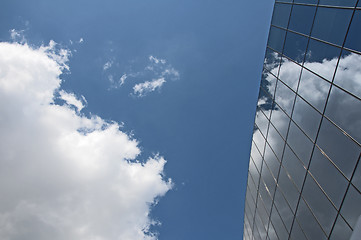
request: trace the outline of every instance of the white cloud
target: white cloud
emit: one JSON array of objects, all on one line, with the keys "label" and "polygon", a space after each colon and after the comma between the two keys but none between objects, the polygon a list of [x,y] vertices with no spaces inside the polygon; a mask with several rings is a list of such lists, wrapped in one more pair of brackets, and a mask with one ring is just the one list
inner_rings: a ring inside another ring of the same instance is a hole
[{"label": "white cloud", "polygon": [[158,63],[165,64],[166,62],[166,60],[165,59],[161,59],[153,56],[151,55],[150,54],[149,59],[150,61],[155,63],[156,64],[160,64]]},{"label": "white cloud", "polygon": [[107,61],[103,66],[103,70],[105,71],[109,69],[111,66],[112,68],[113,62],[114,61]]},{"label": "white cloud", "polygon": [[139,97],[145,96],[147,93],[155,91],[156,89],[160,89],[165,82],[166,82],[164,78],[158,78],[160,79],[155,79],[151,81],[146,81],[142,83],[136,84],[133,88],[133,93]]},{"label": "white cloud", "polygon": [[83,37],[82,39],[81,37],[78,42],[79,43],[83,43],[84,41]]},{"label": "white cloud", "polygon": [[[77,110],[78,111],[80,112],[84,107],[84,105],[82,101],[80,100],[72,93],[64,92],[66,91],[62,90],[58,93],[60,94],[60,98],[62,99],[69,105],[75,106]],[[85,99],[82,95],[82,99],[85,100]]]},{"label": "white cloud", "polygon": [[[40,240],[54,239],[59,240],[75,239],[80,240],[107,240],[120,239],[125,240],[156,239],[155,235],[147,232],[154,222],[148,217],[151,206],[159,196],[163,196],[171,187],[170,180],[163,180],[164,158],[157,155],[148,159],[145,163],[134,161],[140,153],[137,141],[119,129],[119,124],[105,121],[98,116],[85,117],[66,104],[61,106],[54,103],[54,92],[58,91],[61,83],[59,75],[68,68],[65,62],[69,53],[65,51],[54,52],[55,43],[35,49],[23,44],[0,42],[0,187],[1,191],[0,204],[0,239],[8,240],[13,239]],[[60,95],[67,103],[75,106],[80,110],[84,105],[72,94],[60,90]]]}]

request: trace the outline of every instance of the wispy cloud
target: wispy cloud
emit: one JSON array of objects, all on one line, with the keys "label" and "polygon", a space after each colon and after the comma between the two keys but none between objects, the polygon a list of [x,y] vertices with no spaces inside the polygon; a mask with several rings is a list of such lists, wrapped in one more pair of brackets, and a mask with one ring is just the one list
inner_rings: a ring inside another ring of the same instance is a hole
[{"label": "wispy cloud", "polygon": [[[153,92],[157,89],[159,89],[169,80],[173,81],[180,79],[180,73],[165,59],[150,55],[147,60],[143,66],[136,61],[132,61],[131,65],[124,68],[129,69],[118,75],[119,64],[115,58],[111,58],[110,60],[106,61],[103,66],[103,70],[106,74],[107,78],[110,83],[110,89],[117,89],[123,86],[127,82],[133,82],[132,93],[133,96],[144,97],[149,93]],[[131,69],[141,69],[137,71]],[[116,77],[117,75],[120,77]]]},{"label": "wispy cloud", "polygon": [[134,85],[133,90],[134,94],[139,97],[143,97],[148,93],[155,91],[156,89],[160,89],[165,82],[166,82],[164,78],[158,78],[160,79],[155,79],[151,81],[145,81],[145,82]]}]

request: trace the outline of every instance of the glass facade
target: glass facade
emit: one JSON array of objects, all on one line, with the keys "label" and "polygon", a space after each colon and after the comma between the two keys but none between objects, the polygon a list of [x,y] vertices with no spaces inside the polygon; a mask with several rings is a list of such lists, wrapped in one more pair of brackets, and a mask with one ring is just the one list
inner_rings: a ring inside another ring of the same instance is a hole
[{"label": "glass facade", "polygon": [[249,165],[244,222],[244,239],[349,239],[361,214],[361,23],[361,0],[284,0],[275,2],[260,86]]}]

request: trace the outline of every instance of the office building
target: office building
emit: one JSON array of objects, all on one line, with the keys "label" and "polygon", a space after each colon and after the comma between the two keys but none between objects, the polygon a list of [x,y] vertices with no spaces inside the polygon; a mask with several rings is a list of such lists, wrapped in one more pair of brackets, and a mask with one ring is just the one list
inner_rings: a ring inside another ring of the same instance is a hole
[{"label": "office building", "polygon": [[260,86],[250,158],[244,218],[244,239],[350,239],[354,229],[359,229],[357,222],[361,214],[361,165],[360,161],[361,145],[361,0],[286,0],[275,2],[274,10],[268,40]]}]

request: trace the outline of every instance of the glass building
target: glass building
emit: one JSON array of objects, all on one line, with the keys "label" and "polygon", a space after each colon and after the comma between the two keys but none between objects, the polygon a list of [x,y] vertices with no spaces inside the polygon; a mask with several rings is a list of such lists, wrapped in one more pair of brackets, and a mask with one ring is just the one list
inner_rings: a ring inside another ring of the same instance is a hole
[{"label": "glass building", "polygon": [[361,165],[360,161],[361,145],[361,0],[284,0],[275,2],[260,86],[249,165],[244,222],[244,239],[350,239],[361,213]]}]

